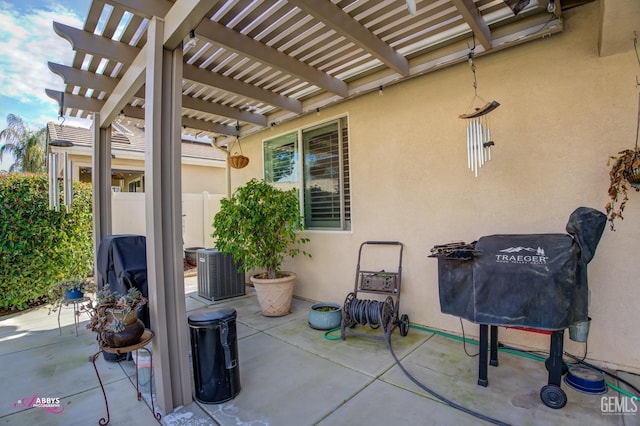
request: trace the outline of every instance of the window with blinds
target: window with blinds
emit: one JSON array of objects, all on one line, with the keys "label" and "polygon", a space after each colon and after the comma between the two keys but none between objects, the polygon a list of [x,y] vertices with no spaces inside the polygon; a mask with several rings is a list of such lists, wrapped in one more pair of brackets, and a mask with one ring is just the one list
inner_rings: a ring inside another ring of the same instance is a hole
[{"label": "window with blinds", "polygon": [[[306,229],[351,230],[348,143],[348,131],[346,117],[317,126],[304,129],[266,141],[264,145],[265,181],[276,184],[282,183],[298,183]],[[296,178],[300,172],[298,168],[298,154],[302,161],[301,183]]]},{"label": "window with blinds", "polygon": [[298,133],[294,132],[268,141],[264,144],[264,169],[265,181],[269,183],[293,183],[298,182],[298,177],[299,173],[297,168],[298,150]]}]

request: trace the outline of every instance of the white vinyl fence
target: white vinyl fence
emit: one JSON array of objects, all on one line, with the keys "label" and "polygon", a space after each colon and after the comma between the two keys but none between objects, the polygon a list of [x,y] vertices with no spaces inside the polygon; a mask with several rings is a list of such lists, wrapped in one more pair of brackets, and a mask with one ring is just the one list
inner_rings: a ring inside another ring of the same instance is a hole
[{"label": "white vinyl fence", "polygon": [[[184,247],[204,247],[209,248],[213,247],[213,239],[211,238],[213,218],[220,208],[220,200],[226,196],[222,194],[210,194],[206,192],[200,193],[182,193],[183,233]],[[112,234],[127,234],[146,235],[145,222],[145,193],[112,192]]]}]

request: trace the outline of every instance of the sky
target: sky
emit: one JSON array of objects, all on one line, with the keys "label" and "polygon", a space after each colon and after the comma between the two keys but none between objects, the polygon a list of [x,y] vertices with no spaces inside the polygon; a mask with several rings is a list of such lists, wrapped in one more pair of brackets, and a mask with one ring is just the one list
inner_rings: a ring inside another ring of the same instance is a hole
[{"label": "sky", "polygon": [[[54,21],[82,29],[92,0],[0,0],[0,130],[7,127],[6,119],[8,114],[18,115],[33,129],[44,127],[48,121],[58,121],[59,106],[45,94],[45,88],[62,91],[65,87],[62,78],[48,70],[47,62],[50,61],[65,65],[71,65],[74,53],[69,42],[55,34],[52,25]],[[5,156],[0,164],[0,170],[7,170],[14,160]],[[69,119],[64,124],[70,124]]]}]

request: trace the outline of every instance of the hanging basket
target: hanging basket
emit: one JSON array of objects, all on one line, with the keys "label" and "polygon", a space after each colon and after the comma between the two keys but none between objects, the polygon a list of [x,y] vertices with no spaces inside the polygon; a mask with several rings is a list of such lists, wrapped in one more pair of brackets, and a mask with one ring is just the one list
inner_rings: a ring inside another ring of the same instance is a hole
[{"label": "hanging basket", "polygon": [[637,187],[640,185],[640,167],[638,167],[626,173],[625,176],[627,180],[632,186]]},{"label": "hanging basket", "polygon": [[237,169],[241,169],[245,167],[249,164],[249,158],[245,156],[241,155],[230,155],[227,160],[229,165],[233,168]]}]

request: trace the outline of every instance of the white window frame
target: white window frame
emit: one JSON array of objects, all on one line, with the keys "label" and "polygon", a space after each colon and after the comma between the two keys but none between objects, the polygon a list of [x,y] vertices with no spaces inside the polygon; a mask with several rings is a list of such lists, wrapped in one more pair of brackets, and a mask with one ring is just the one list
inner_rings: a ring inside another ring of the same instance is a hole
[{"label": "white window frame", "polygon": [[[315,123],[311,125],[285,132],[262,141],[263,169],[263,178],[269,183],[281,189],[289,189],[293,188],[297,189],[301,215],[305,214],[305,166],[303,133],[337,122],[339,146],[338,153],[339,169],[340,195],[339,205],[340,211],[340,225],[335,227],[324,227],[306,226],[305,230],[328,232],[350,232],[352,228],[351,208],[347,214],[346,207],[348,201],[345,192],[348,184],[349,194],[351,191],[351,176],[349,176],[349,181],[345,183],[345,168],[350,168],[350,164],[345,164],[343,131],[346,131],[348,135],[348,116],[340,116],[321,122]],[[297,177],[296,181],[278,182],[268,182],[266,174],[266,166],[267,160],[265,151],[269,143],[281,137],[292,134],[296,134],[297,161],[296,170]],[[347,152],[351,151],[347,135]],[[349,157],[346,162],[351,162]]]}]

